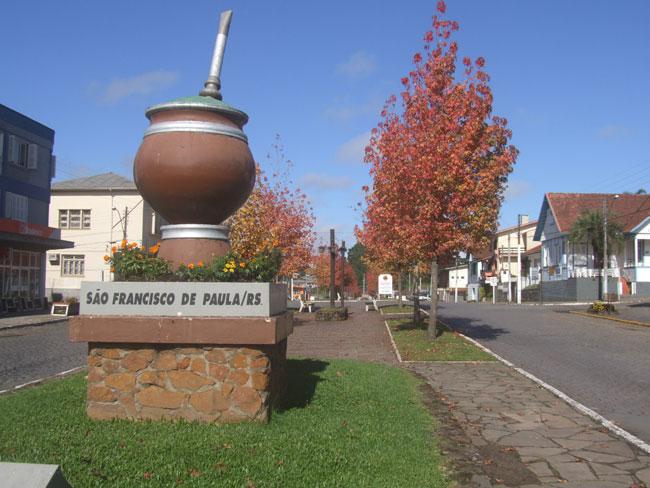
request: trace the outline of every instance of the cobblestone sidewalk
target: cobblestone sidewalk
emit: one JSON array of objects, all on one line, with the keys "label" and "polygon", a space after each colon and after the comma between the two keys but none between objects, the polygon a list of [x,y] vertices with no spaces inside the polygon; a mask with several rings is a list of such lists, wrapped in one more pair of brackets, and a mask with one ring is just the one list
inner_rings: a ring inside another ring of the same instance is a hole
[{"label": "cobblestone sidewalk", "polygon": [[[464,454],[470,456],[475,465],[481,466],[483,474],[473,474],[466,486],[490,487],[497,486],[585,488],[624,488],[650,486],[650,456],[631,444],[616,436],[551,393],[501,363],[455,364],[418,363],[409,365],[410,369],[424,378],[433,389],[429,391],[446,406],[450,416],[465,435],[454,439],[455,445],[446,444],[458,454],[458,443],[466,443]],[[441,439],[442,448],[446,451],[445,440]]]}]

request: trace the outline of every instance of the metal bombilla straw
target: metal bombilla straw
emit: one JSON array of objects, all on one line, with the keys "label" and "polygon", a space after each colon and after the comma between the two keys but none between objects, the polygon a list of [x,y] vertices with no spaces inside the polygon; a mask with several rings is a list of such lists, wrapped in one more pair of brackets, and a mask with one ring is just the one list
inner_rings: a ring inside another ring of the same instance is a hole
[{"label": "metal bombilla straw", "polygon": [[222,101],[222,96],[220,91],[221,85],[220,76],[229,30],[233,12],[232,9],[221,13],[218,33],[216,39],[209,75],[200,94],[202,96],[208,96]]}]

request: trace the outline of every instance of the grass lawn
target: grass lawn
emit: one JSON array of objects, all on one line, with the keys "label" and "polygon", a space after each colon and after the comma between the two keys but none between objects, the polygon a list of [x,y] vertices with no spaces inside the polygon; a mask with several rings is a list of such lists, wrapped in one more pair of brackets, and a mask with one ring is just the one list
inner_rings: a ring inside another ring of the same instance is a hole
[{"label": "grass lawn", "polygon": [[275,411],[269,424],[211,425],[192,423],[109,421],[91,421],[85,416],[84,408],[86,383],[82,374],[0,397],[0,461],[28,462],[60,464],[67,479],[75,487],[203,486],[208,487],[447,487],[433,433],[433,421],[420,401],[416,379],[401,369],[384,365],[338,360],[328,361],[296,359],[288,361],[289,392],[282,408]]},{"label": "grass lawn", "polygon": [[493,357],[439,323],[438,328],[442,333],[435,341],[431,341],[427,338],[426,319],[418,327],[413,324],[412,318],[387,320],[397,347],[403,360],[418,361],[494,361]]},{"label": "grass lawn", "polygon": [[405,304],[400,309],[399,305],[392,305],[381,307],[380,306],[380,310],[382,314],[389,314],[408,313],[413,314],[413,306]]}]

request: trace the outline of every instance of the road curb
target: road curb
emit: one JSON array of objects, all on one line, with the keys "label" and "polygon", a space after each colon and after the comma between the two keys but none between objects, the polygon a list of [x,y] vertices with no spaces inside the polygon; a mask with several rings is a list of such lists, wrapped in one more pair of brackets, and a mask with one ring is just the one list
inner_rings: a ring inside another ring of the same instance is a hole
[{"label": "road curb", "polygon": [[62,372],[35,380],[3,390],[0,390],[0,395],[11,393],[31,386],[35,386],[51,380],[63,377],[86,369],[86,366],[80,366]]},{"label": "road curb", "polygon": [[595,318],[617,322],[631,325],[635,325],[645,327],[650,327],[650,323],[647,323],[638,321],[623,319],[595,314],[584,312],[572,311],[568,311],[570,314],[582,316],[590,318]]},{"label": "road curb", "polygon": [[[512,363],[492,351],[475,340],[457,331],[456,332],[481,349],[490,354],[503,364],[513,369],[520,374],[533,381],[539,385],[564,401],[579,412],[586,415],[620,437],[634,445],[646,453],[650,454],[650,444],[649,444],[625,430],[588,407],[575,400],[556,388],[552,386],[523,369],[516,366]],[[447,323],[439,320],[444,325],[452,329]]]},{"label": "road curb", "polygon": [[62,322],[67,321],[69,317],[48,321],[40,322],[28,324],[19,324],[4,326],[0,326],[0,332],[7,330],[22,328],[36,326],[40,326],[58,323]]}]

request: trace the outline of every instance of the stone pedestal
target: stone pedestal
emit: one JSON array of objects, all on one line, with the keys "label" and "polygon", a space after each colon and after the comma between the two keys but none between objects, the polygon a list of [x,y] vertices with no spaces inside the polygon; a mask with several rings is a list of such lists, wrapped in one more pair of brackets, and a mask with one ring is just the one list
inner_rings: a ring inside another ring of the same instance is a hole
[{"label": "stone pedestal", "polygon": [[80,316],[71,318],[70,331],[71,341],[88,341],[88,381],[87,414],[94,419],[124,418],[137,420],[162,419],[227,423],[244,421],[263,422],[268,420],[271,406],[282,394],[286,385],[285,373],[287,336],[292,332],[292,313],[267,318],[195,318]]}]

